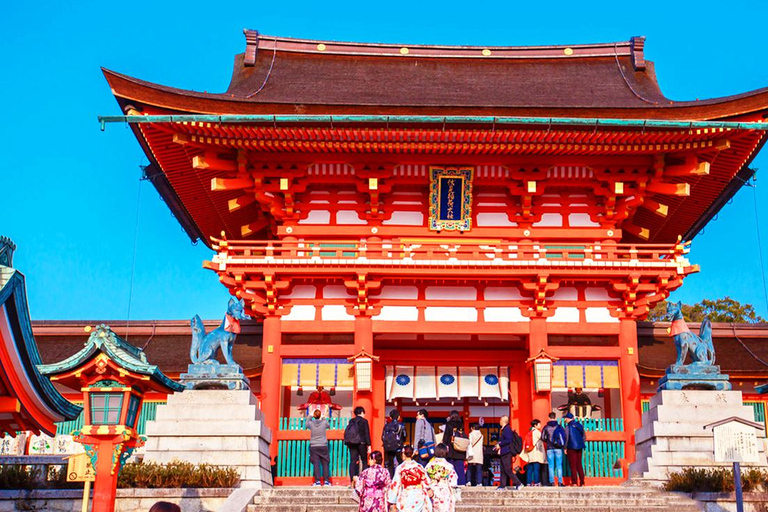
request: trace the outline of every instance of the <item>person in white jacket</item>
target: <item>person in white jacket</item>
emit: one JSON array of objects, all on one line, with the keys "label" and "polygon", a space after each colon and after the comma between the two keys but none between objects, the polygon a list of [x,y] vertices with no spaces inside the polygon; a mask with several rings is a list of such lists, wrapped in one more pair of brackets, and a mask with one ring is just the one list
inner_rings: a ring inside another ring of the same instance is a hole
[{"label": "person in white jacket", "polygon": [[524,439],[522,452],[519,457],[527,463],[526,469],[527,483],[528,486],[541,486],[541,469],[542,465],[547,463],[545,443],[541,439],[541,433],[542,423],[537,419],[532,420],[530,429]]},{"label": "person in white jacket", "polygon": [[468,471],[468,479],[467,486],[482,486],[482,469],[484,460],[483,456],[484,442],[483,435],[479,428],[479,424],[474,423],[470,425],[469,443],[469,447],[467,451]]}]

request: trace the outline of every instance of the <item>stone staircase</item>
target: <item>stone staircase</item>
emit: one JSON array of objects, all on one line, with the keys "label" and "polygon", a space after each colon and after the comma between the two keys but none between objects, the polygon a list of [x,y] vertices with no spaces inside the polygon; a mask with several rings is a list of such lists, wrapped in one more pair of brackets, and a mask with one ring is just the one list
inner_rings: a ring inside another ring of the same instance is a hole
[{"label": "stone staircase", "polygon": [[[504,511],[569,512],[655,512],[667,511],[684,512],[698,512],[700,508],[695,501],[682,495],[644,488],[616,486],[564,488],[547,487],[525,488],[518,491],[498,491],[494,488],[462,488],[462,502],[457,505],[456,512],[499,512]],[[261,490],[256,496],[253,504],[248,506],[247,512],[355,512],[359,509],[352,497],[352,490],[345,487],[278,487],[273,489]]]}]

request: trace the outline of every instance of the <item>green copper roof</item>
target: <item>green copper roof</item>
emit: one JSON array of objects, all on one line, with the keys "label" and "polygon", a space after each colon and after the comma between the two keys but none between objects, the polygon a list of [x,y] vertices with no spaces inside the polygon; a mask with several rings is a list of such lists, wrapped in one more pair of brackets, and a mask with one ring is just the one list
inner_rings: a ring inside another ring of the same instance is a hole
[{"label": "green copper roof", "polygon": [[81,366],[94,357],[99,352],[106,354],[113,362],[125,369],[138,374],[150,376],[152,379],[173,391],[183,391],[184,386],[174,381],[161,372],[156,365],[152,365],[147,361],[146,354],[140,349],[127,342],[115,334],[108,326],[101,324],[94,329],[82,350],[66,359],[56,363],[37,366],[41,374],[51,376],[71,371]]},{"label": "green copper roof", "polygon": [[[11,321],[11,325],[18,352],[30,383],[44,402],[54,411],[67,420],[72,420],[80,414],[82,408],[65,399],[48,378],[44,377],[38,369],[38,365],[42,362],[32,331],[28,305],[24,275],[10,267],[0,264],[0,306],[5,305]],[[2,262],[10,262],[10,257]]]}]

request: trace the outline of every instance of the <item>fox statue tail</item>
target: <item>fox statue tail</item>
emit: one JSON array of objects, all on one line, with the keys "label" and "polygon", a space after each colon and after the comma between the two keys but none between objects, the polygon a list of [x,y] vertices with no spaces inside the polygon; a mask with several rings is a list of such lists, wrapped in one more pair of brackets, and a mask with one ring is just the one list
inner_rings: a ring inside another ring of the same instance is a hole
[{"label": "fox statue tail", "polygon": [[715,363],[715,353],[712,340],[712,329],[711,322],[708,318],[704,318],[700,326],[699,336],[702,341],[705,345],[707,349],[707,356],[710,361],[709,364],[714,365]]},{"label": "fox statue tail", "polygon": [[197,315],[191,320],[192,336],[192,340],[190,350],[190,360],[194,363],[200,363],[200,358],[199,351],[202,343],[205,337],[205,328],[199,315]]}]

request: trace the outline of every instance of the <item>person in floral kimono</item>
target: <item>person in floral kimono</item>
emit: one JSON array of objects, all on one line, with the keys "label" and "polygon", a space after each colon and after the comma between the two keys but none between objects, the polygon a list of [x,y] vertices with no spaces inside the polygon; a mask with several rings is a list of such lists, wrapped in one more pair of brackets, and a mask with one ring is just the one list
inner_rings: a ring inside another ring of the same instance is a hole
[{"label": "person in floral kimono", "polygon": [[395,505],[397,512],[432,512],[431,491],[429,487],[429,479],[424,467],[413,460],[414,450],[413,446],[407,444],[402,450],[403,462],[397,466],[394,477],[391,483],[388,494],[388,502]]},{"label": "person in floral kimono", "polygon": [[368,462],[369,466],[362,472],[360,476],[355,478],[355,489],[360,498],[359,507],[359,512],[387,512],[388,508],[386,495],[391,484],[391,480],[388,470],[382,466],[383,458],[382,452],[378,451],[373,451],[369,456]]},{"label": "person in floral kimono", "polygon": [[458,485],[458,476],[452,464],[448,462],[445,458],[448,453],[448,447],[442,443],[435,446],[435,457],[427,464],[426,469],[433,495],[432,499],[433,507],[433,512],[454,512],[455,508],[455,497],[454,490]]}]

